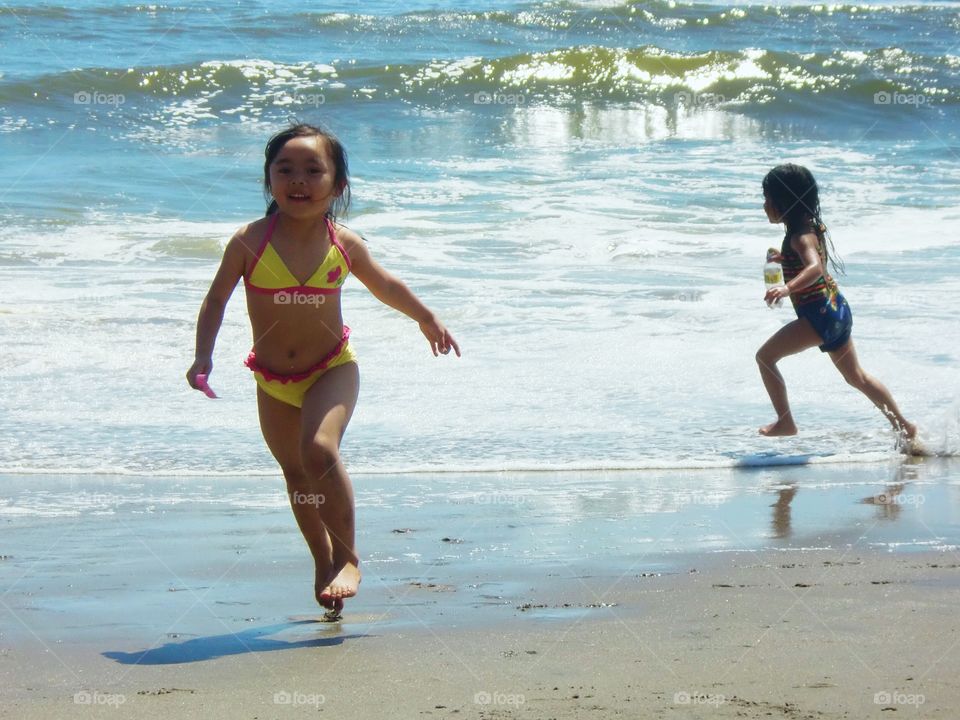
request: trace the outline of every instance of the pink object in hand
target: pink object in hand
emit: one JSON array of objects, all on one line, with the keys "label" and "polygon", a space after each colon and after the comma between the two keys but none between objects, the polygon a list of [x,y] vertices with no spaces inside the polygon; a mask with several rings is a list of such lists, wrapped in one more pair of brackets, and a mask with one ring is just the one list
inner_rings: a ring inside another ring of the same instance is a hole
[{"label": "pink object in hand", "polygon": [[216,399],[218,397],[209,385],[207,381],[207,374],[197,374],[195,378],[197,386],[208,398]]}]

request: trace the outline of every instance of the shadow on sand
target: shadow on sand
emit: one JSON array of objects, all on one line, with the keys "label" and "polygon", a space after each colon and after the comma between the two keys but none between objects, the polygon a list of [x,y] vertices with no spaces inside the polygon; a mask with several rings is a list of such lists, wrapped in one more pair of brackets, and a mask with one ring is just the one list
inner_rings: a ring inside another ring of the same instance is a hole
[{"label": "shadow on sand", "polygon": [[155,665],[177,664],[210,660],[225,656],[313,647],[325,647],[338,645],[349,639],[367,637],[359,634],[318,637],[295,641],[286,641],[269,637],[281,631],[304,625],[319,625],[313,620],[300,620],[244,630],[240,632],[194,638],[183,642],[171,642],[158,647],[133,652],[111,651],[103,652],[103,656],[122,664]]}]

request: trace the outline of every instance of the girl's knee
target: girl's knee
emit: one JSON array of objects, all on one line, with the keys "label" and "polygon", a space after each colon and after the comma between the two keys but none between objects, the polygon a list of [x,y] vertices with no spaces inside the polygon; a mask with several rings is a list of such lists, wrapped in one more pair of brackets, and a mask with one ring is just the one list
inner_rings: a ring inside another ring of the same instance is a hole
[{"label": "girl's knee", "polygon": [[861,370],[845,373],[844,380],[851,386],[862,391],[869,386],[869,377]]},{"label": "girl's knee", "polygon": [[304,442],[301,451],[303,467],[307,476],[313,478],[321,478],[334,468],[339,461],[339,450],[338,445],[333,439],[320,435]]},{"label": "girl's knee", "polygon": [[770,368],[774,366],[778,359],[768,352],[763,347],[756,352],[755,359],[758,365],[762,368]]},{"label": "girl's knee", "polygon": [[304,491],[310,487],[311,481],[309,477],[302,467],[294,468],[289,468],[283,467],[283,473],[288,492],[300,491]]}]

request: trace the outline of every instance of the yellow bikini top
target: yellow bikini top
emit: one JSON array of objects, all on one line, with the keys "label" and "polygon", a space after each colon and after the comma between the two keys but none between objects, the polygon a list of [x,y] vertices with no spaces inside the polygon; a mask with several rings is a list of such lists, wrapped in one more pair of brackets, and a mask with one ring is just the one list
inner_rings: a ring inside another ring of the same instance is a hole
[{"label": "yellow bikini top", "polygon": [[303,285],[295,278],[270,242],[274,230],[278,219],[278,213],[273,213],[249,275],[245,280],[245,287],[256,292],[277,294],[282,292],[312,294],[334,294],[339,292],[350,270],[351,264],[347,253],[336,237],[333,224],[329,217],[325,217],[330,243],[330,247],[326,257]]}]

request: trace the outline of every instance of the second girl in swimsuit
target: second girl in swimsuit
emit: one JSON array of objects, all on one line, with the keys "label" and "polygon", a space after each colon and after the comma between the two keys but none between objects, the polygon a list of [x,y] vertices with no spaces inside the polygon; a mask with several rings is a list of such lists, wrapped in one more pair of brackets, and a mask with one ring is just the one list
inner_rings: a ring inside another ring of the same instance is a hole
[{"label": "second girl in swimsuit", "polygon": [[374,261],[360,236],[335,221],[337,211],[344,212],[350,200],[346,153],[332,133],[301,123],[272,136],[265,149],[264,187],[271,200],[266,216],[239,229],[227,245],[222,261],[198,316],[195,360],[186,377],[190,385],[198,389],[197,375],[211,372],[213,349],[227,302],[242,277],[255,344],[246,363],[256,377],[260,425],[267,445],[283,471],[293,513],[315,561],[315,598],[324,607],[339,611],[344,599],[356,594],[361,578],[355,540],[353,487],[339,455],[340,442],[355,406],[360,385],[356,357],[341,315],[340,288],[351,271],[377,299],[417,321],[434,354],[460,353],[457,343],[437,317],[399,280]]},{"label": "second girl in swimsuit", "polygon": [[785,296],[791,299],[798,318],[783,327],[767,340],[756,355],[762,379],[777,414],[776,421],[759,429],[761,434],[771,436],[795,435],[797,430],[788,402],[785,382],[777,367],[778,360],[816,346],[829,356],[846,381],[865,395],[880,409],[904,441],[907,449],[912,450],[917,427],[905,419],[887,388],[878,380],[864,371],[860,365],[851,335],[853,314],[827,269],[828,258],[826,229],[821,220],[818,185],[809,170],[799,165],[785,164],[773,168],[763,179],[764,209],[770,223],[784,223],[786,230],[780,254],[775,260],[782,263],[785,284],[770,288],[764,297],[768,305]]}]

